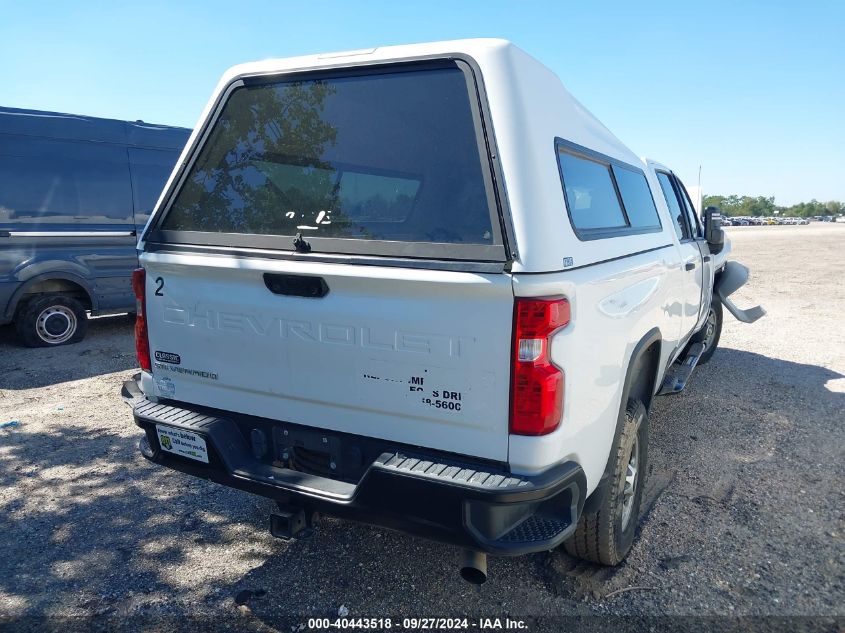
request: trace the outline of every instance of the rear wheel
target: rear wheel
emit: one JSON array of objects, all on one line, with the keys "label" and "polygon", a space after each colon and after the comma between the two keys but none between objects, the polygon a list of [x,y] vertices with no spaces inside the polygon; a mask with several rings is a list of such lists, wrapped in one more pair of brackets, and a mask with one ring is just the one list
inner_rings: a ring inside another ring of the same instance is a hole
[{"label": "rear wheel", "polygon": [[88,325],[85,307],[76,299],[67,295],[52,294],[35,297],[26,302],[19,311],[15,321],[16,329],[21,340],[27,347],[50,347],[78,342],[84,338]]},{"label": "rear wheel", "polygon": [[582,515],[575,532],[564,544],[565,549],[570,555],[599,564],[613,566],[624,560],[632,545],[639,517],[643,486],[648,462],[648,416],[644,405],[638,400],[631,399],[626,409],[624,424],[616,450],[610,483],[603,500],[597,511]]},{"label": "rear wheel", "polygon": [[711,304],[706,321],[701,330],[692,337],[691,343],[705,343],[705,348],[698,362],[699,365],[708,362],[713,355],[718,345],[720,338],[723,320],[723,310],[721,301],[714,295],[711,300]]}]

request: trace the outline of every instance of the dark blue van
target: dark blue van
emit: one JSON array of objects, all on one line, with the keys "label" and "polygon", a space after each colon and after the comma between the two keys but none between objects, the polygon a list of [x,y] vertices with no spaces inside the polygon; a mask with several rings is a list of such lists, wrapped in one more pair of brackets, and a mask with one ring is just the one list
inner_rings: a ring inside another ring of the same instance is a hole
[{"label": "dark blue van", "polygon": [[190,129],[48,112],[0,107],[0,325],[14,322],[22,342],[30,347],[51,346],[77,342],[85,336],[88,313],[95,315],[135,312],[135,301],[130,280],[132,270],[137,267],[136,235],[144,226],[190,133]]}]

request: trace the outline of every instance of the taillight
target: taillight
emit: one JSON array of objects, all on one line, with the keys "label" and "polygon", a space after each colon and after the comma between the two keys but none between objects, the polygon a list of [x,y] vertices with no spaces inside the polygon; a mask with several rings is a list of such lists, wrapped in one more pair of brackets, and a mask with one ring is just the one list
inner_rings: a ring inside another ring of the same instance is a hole
[{"label": "taillight", "polygon": [[570,306],[566,299],[543,299],[517,298],[515,303],[513,364],[512,371],[510,433],[525,435],[543,435],[555,430],[560,422],[564,393],[564,372],[550,361],[550,337],[557,330],[568,325],[570,318]]},{"label": "taillight", "polygon": [[146,320],[145,309],[145,269],[139,268],[132,272],[132,285],[136,300],[135,342],[137,358],[141,368],[147,371],[151,371],[151,360]]}]

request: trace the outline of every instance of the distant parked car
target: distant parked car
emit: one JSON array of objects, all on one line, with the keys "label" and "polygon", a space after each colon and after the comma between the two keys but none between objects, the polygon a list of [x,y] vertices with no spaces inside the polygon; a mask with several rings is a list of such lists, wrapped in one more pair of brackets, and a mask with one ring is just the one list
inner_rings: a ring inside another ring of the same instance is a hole
[{"label": "distant parked car", "polygon": [[29,347],[45,347],[77,342],[85,336],[88,312],[94,315],[134,312],[136,304],[130,277],[137,265],[136,234],[143,228],[190,133],[189,129],[30,110],[0,108],[0,325],[14,322],[21,341]]}]

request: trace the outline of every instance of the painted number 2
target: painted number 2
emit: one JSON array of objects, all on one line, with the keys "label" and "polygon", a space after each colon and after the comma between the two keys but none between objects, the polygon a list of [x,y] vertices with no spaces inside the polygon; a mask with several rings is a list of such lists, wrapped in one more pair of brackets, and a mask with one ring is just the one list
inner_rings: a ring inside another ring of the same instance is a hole
[{"label": "painted number 2", "polygon": [[162,292],[164,285],[164,281],[163,277],[158,277],[154,280],[157,285],[155,292],[155,296],[163,296],[163,292]]}]

